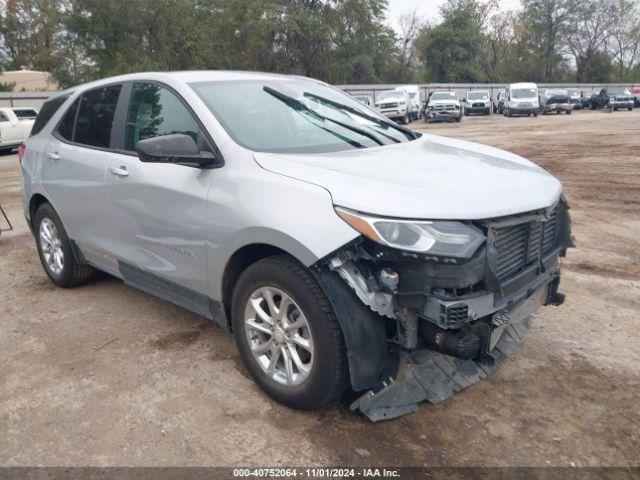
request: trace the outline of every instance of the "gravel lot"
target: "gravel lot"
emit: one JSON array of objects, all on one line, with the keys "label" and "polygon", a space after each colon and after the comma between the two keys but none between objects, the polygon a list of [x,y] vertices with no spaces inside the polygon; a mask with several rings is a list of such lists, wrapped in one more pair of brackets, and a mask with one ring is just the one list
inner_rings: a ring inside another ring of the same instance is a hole
[{"label": "gravel lot", "polygon": [[465,118],[461,124],[426,125],[420,120],[412,128],[473,140],[513,151],[541,164],[563,181],[570,204],[578,246],[564,261],[561,289],[568,297],[561,308],[546,307],[539,312],[524,344],[496,375],[436,406],[423,404],[418,413],[390,422],[374,424],[347,409],[348,401],[316,413],[294,412],[268,399],[248,377],[239,360],[231,336],[196,315],[128,287],[105,275],[83,288],[65,290],[54,287],[41,268],[33,240],[22,216],[17,155],[0,155],[0,200],[17,229],[0,235],[0,465],[139,465],[274,466],[278,465],[517,466],[527,465],[640,466],[640,322],[640,109],[630,113],[576,112],[570,116]]}]

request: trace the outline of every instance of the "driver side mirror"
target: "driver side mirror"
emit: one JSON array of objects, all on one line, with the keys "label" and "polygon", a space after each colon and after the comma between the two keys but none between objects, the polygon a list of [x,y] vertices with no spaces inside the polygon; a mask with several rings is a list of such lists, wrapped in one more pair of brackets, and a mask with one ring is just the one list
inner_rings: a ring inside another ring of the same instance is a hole
[{"label": "driver side mirror", "polygon": [[221,166],[221,162],[213,153],[205,151],[200,151],[195,141],[191,136],[184,134],[169,134],[145,139],[138,141],[135,147],[135,149],[141,162],[176,164],[200,168]]}]

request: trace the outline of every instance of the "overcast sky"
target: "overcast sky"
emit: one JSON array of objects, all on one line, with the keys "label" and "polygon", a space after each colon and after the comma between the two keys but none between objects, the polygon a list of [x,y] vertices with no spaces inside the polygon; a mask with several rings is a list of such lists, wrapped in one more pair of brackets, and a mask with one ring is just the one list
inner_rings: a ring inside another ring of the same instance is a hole
[{"label": "overcast sky", "polygon": [[[417,10],[419,14],[428,19],[439,17],[439,7],[446,0],[389,0],[388,19],[389,24],[395,28],[397,25],[397,20],[403,13]],[[514,10],[520,8],[520,0],[501,0],[501,7],[504,9]]]}]

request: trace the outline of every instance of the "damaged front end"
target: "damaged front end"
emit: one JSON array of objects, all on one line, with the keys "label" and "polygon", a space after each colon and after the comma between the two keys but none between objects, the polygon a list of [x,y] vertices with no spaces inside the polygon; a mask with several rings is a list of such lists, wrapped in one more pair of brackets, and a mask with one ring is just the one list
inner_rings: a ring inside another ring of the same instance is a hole
[{"label": "damaged front end", "polygon": [[338,214],[364,235],[338,250],[317,265],[316,274],[331,301],[345,336],[352,384],[355,391],[368,391],[351,405],[374,421],[393,418],[415,411],[418,403],[425,400],[435,404],[496,371],[503,357],[512,353],[530,324],[530,316],[542,305],[560,305],[565,298],[559,292],[559,260],[573,244],[567,203],[562,197],[555,206],[542,210],[484,221],[448,222],[389,221],[338,209]]}]

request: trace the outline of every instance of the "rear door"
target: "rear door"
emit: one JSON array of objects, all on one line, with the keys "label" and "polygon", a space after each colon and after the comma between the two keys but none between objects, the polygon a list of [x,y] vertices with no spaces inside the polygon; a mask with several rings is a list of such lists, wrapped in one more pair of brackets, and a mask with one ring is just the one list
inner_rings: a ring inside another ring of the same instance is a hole
[{"label": "rear door", "polygon": [[[201,300],[208,305],[205,295],[209,295],[205,237],[205,227],[207,208],[207,196],[211,180],[219,170],[210,170],[178,165],[141,162],[135,152],[135,145],[139,140],[173,133],[182,133],[192,136],[201,149],[213,152],[210,141],[194,115],[176,92],[161,84],[141,82],[130,84],[130,97],[122,123],[118,125],[121,153],[110,158],[105,179],[108,201],[102,212],[102,220],[110,226],[109,243],[113,253],[125,264],[123,274],[126,280],[138,287],[148,291],[155,289],[171,289],[171,294],[161,295],[200,313],[206,315],[192,304],[185,304],[187,296],[194,304]],[[176,289],[177,285],[204,296],[191,296],[186,290]],[[144,274],[134,271],[130,267],[141,270]]]},{"label": "rear door", "polygon": [[115,84],[86,91],[70,105],[45,146],[43,153],[42,175],[43,185],[48,195],[61,218],[70,238],[77,242],[88,260],[108,270],[101,262],[104,253],[109,252],[110,248],[106,235],[110,228],[103,220],[102,216],[105,200],[105,187],[104,182],[106,170],[112,155],[113,131],[113,123],[123,84]]}]

